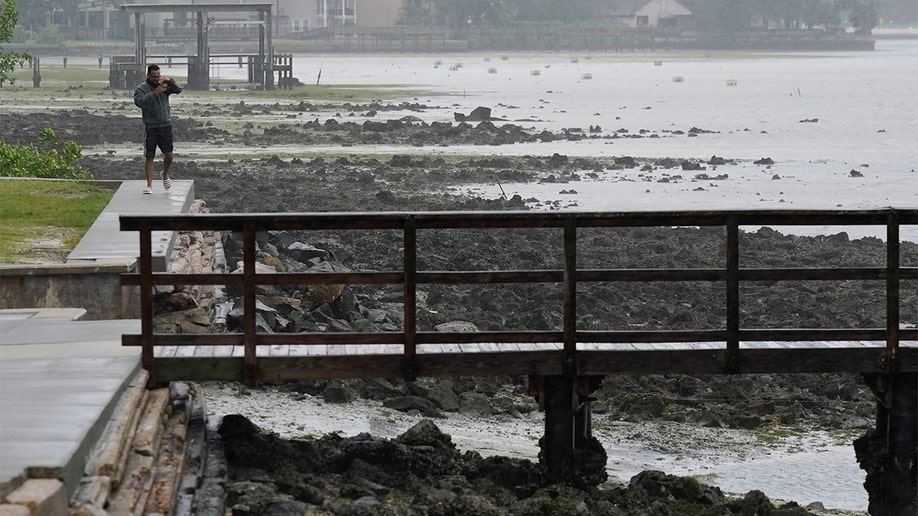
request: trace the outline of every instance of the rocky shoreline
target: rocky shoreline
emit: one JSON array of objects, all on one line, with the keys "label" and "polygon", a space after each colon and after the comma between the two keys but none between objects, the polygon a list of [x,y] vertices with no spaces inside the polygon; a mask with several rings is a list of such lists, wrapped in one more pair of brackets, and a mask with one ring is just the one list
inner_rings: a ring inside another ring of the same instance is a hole
[{"label": "rocky shoreline", "polygon": [[[421,381],[411,384],[381,380],[296,382],[270,387],[290,396],[310,396],[335,404],[374,399],[387,409],[434,419],[389,440],[368,434],[347,438],[333,435],[284,438],[232,413],[222,419],[230,427],[214,426],[227,452],[227,503],[234,514],[272,514],[276,511],[311,514],[399,514],[399,507],[417,514],[448,514],[470,510],[484,514],[538,514],[543,513],[626,514],[640,506],[681,513],[691,506],[711,514],[733,514],[752,509],[778,514],[821,514],[819,504],[806,509],[791,503],[777,506],[760,492],[750,492],[737,500],[695,480],[649,471],[635,476],[627,486],[606,481],[606,455],[601,447],[595,450],[600,469],[585,475],[597,484],[564,487],[547,484],[539,462],[503,457],[502,475],[530,479],[530,486],[502,486],[518,496],[508,503],[510,492],[495,496],[491,478],[474,476],[494,460],[467,451],[461,454],[435,422],[459,414],[472,418],[504,414],[509,417],[526,417],[539,409],[520,378],[468,378],[455,381]],[[608,376],[596,394],[595,413],[608,419],[635,423],[662,421],[712,428],[758,429],[778,428],[843,430],[853,437],[873,426],[874,400],[862,379],[852,375],[823,375],[715,376]],[[259,292],[259,324],[263,331],[383,331],[398,327],[398,310],[387,311],[386,294],[350,286],[319,292],[265,286]],[[259,239],[261,272],[308,269],[338,270],[360,259],[359,268],[398,266],[357,250],[379,248],[378,243],[359,236],[352,241],[337,234],[302,237],[279,231]],[[790,262],[789,247],[828,260],[828,264],[871,263],[882,256],[882,242],[876,239],[848,240],[843,234],[830,237],[798,237],[764,229],[743,236],[765,264]],[[533,325],[534,319],[514,320],[514,315],[539,313],[539,306],[500,307],[508,298],[542,299],[532,292],[486,293],[494,310],[509,317],[490,322],[485,311],[461,301],[463,295],[447,290],[429,293],[426,316],[418,320],[435,328],[453,323],[456,313],[485,327],[494,324]],[[765,305],[782,306],[780,300],[794,298],[793,313],[761,315],[763,324],[791,320],[807,324],[852,325],[851,317],[874,317],[862,311],[863,291],[853,297],[830,288],[815,295],[853,303],[836,312],[809,307],[794,289],[778,289],[757,293]],[[636,258],[646,241],[676,238],[663,247],[701,258],[719,239],[701,229],[685,228],[661,236],[650,230],[617,236],[614,244]],[[166,291],[160,297],[158,331],[195,331],[193,327],[169,327],[177,321],[208,321],[214,306],[200,298],[188,309],[185,292]],[[688,299],[662,311],[635,316],[666,324],[702,325],[717,311],[690,293],[659,292],[659,296]],[[451,464],[446,481],[435,475],[417,476],[417,471],[396,482],[384,467],[394,459],[392,453],[413,464],[433,459]],[[622,291],[620,286],[611,293],[596,293],[596,310],[605,296],[608,303],[641,299],[649,293]],[[337,463],[323,472],[310,467],[308,474],[284,461],[303,453],[322,464]],[[547,248],[537,234],[525,234],[512,248],[531,256],[534,248]],[[231,234],[221,239],[226,262],[239,263],[238,246]],[[386,450],[382,464],[360,458],[357,472],[350,469],[357,458],[381,448]],[[455,251],[474,248],[477,236],[452,235],[458,242]],[[401,442],[418,432],[426,435],[418,450]],[[428,497],[431,484],[453,493],[446,498]],[[526,263],[522,256],[500,256],[504,263]],[[230,309],[225,328],[231,331],[238,323]],[[612,250],[599,247],[588,259],[609,255]],[[456,475],[463,476],[466,493],[455,484]],[[657,267],[673,258],[659,253]],[[546,314],[545,325],[559,316]],[[199,236],[187,242],[210,240]]]},{"label": "rocky shoreline", "polygon": [[345,438],[332,434],[313,440],[284,440],[262,430],[241,416],[226,416],[219,430],[229,467],[226,503],[233,514],[344,514],[362,515],[427,514],[538,515],[547,514],[618,515],[643,513],[660,514],[755,514],[800,515],[812,513],[791,502],[777,507],[759,491],[751,491],[739,499],[726,497],[720,490],[690,478],[671,476],[657,470],[638,473],[626,486],[595,486],[605,479],[604,471],[577,477],[590,480],[576,486],[548,483],[541,465],[529,461],[498,456],[484,457],[474,452],[459,452],[449,435],[442,433],[432,420],[424,420],[394,439],[382,439],[366,433]]},{"label": "rocky shoreline", "polygon": [[[737,500],[697,481],[654,472],[641,473],[627,486],[605,484],[605,468],[588,469],[580,486],[550,485],[537,462],[463,453],[432,422],[425,422],[390,440],[368,435],[350,438],[331,435],[295,440],[282,439],[242,417],[229,417],[218,430],[227,461],[226,504],[233,514],[652,514],[806,514],[811,511],[792,504],[776,507],[758,491]],[[243,103],[233,106],[198,106],[202,118],[182,118],[177,126],[185,143],[265,148],[282,143],[352,145],[390,141],[406,146],[406,153],[387,157],[285,157],[260,155],[222,160],[177,160],[172,177],[195,181],[196,191],[212,212],[484,210],[524,209],[539,200],[512,198],[480,199],[448,190],[450,186],[493,181],[576,183],[584,175],[616,167],[662,180],[723,173],[732,160],[715,156],[708,160],[613,158],[570,158],[566,156],[465,157],[449,160],[407,151],[415,143],[499,145],[539,138],[590,138],[589,131],[532,132],[512,123],[498,125],[488,120],[434,126],[414,120],[353,123],[332,118],[302,123],[287,132],[253,125],[236,132],[213,128],[202,115],[207,112],[245,116],[250,107]],[[597,394],[596,412],[629,422],[663,420],[714,428],[763,428],[775,426],[866,431],[873,425],[875,398],[861,378],[851,375],[779,375],[748,377],[689,376],[608,377]],[[290,384],[284,389],[337,401],[360,397],[391,404],[390,410],[421,413],[433,419],[457,412],[525,414],[538,410],[519,378],[500,378],[412,384],[317,382]],[[746,323],[783,326],[883,326],[882,290],[859,282],[830,282],[813,286],[762,284],[742,294],[760,300],[746,315]],[[604,326],[705,329],[719,323],[721,293],[708,285],[665,290],[627,285],[602,285],[594,288],[584,321],[601,321]],[[431,286],[418,322],[426,330],[461,321],[483,330],[514,328],[554,328],[560,315],[541,306],[546,293],[531,285],[508,289],[487,285],[472,294],[445,286]],[[263,319],[272,332],[312,328],[319,324],[344,329],[366,324],[399,327],[398,311],[391,309],[388,292],[365,286],[344,286],[335,294],[280,289],[260,292],[262,303],[292,325]],[[686,260],[698,266],[718,266],[721,235],[702,228],[627,229],[596,235],[595,245],[581,253],[585,262],[662,268]],[[385,236],[315,233],[270,235],[262,243],[261,264],[279,271],[316,267],[381,270],[394,264]],[[811,237],[787,235],[765,228],[742,235],[750,266],[790,266],[801,255],[811,267],[871,266],[883,261],[884,245],[876,238],[849,239],[845,234]],[[550,266],[551,235],[537,230],[502,235],[499,247],[494,236],[450,231],[448,251],[428,258],[440,267],[477,268],[493,262],[521,268]],[[138,142],[136,119],[78,111],[6,116],[0,137],[29,144],[42,127],[55,127],[61,136],[87,146]],[[137,179],[142,161],[98,154],[81,162],[99,179]],[[162,313],[203,311],[205,324],[211,324],[216,303],[196,294],[192,303],[175,305],[175,291],[162,294]],[[230,271],[235,262],[232,234],[220,237]],[[918,264],[918,244],[902,244],[903,263]],[[903,292],[903,311],[918,313],[918,292]],[[267,109],[305,113],[328,109],[302,104]],[[666,132],[634,133],[625,130],[616,137],[668,137]],[[364,115],[384,105],[362,104],[346,108]],[[605,453],[600,447],[588,463],[605,465]],[[433,236],[419,237],[420,247],[432,245]]]}]

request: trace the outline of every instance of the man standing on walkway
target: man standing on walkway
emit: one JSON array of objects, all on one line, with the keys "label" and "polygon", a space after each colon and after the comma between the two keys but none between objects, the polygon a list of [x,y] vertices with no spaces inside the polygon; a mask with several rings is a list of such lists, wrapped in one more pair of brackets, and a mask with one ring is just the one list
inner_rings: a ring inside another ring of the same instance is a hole
[{"label": "man standing on walkway", "polygon": [[161,175],[164,188],[167,192],[171,189],[172,182],[168,172],[173,159],[173,135],[170,112],[169,97],[173,94],[180,94],[182,90],[173,79],[161,75],[161,71],[158,65],[152,64],[147,67],[146,80],[136,87],[133,96],[134,102],[142,111],[142,116],[145,127],[145,172],[147,185],[142,194],[152,194],[154,159],[157,146],[163,152],[163,169]]}]

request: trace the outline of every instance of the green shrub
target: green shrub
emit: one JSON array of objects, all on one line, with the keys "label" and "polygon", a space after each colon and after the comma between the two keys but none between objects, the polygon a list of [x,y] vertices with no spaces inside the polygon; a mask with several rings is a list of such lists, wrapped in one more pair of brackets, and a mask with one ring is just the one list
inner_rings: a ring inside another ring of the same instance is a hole
[{"label": "green shrub", "polygon": [[13,31],[12,36],[10,40],[11,43],[26,43],[27,37],[27,33],[22,25],[16,25]]},{"label": "green shrub", "polygon": [[47,24],[36,34],[35,38],[37,43],[46,44],[59,44],[64,40],[64,36],[61,32],[58,25],[54,24]]},{"label": "green shrub", "polygon": [[92,179],[92,174],[76,164],[82,157],[82,148],[73,141],[66,141],[62,145],[53,129],[45,128],[39,134],[39,141],[48,149],[43,149],[31,144],[25,146],[19,145],[10,145],[0,138],[0,176],[11,177],[26,177],[68,179]]}]

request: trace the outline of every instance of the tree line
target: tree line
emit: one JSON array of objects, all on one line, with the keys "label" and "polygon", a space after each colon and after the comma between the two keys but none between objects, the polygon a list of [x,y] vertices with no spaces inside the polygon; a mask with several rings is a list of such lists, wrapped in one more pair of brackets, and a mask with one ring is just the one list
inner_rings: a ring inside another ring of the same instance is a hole
[{"label": "tree line", "polygon": [[[887,12],[886,19],[893,21],[893,16],[903,22],[918,22],[918,10],[914,6],[914,0],[680,0],[694,15],[695,29],[711,32],[731,32],[761,28],[777,28],[796,29],[820,27],[832,29],[840,28],[843,22],[842,15],[847,16],[848,23],[859,32],[869,33]],[[603,25],[602,13],[616,6],[617,0],[569,0],[563,3],[552,0],[405,0],[398,23],[409,25],[432,25],[445,27],[459,34],[475,27],[502,28],[516,23],[537,22],[582,25]]]},{"label": "tree line", "polygon": [[[794,29],[818,28],[836,30],[851,27],[855,32],[867,34],[881,22],[918,23],[918,8],[913,0],[679,0],[695,14],[685,28],[697,31],[701,37],[716,40],[727,40],[736,33],[763,28]],[[602,15],[626,0],[494,0],[404,0],[398,19],[398,24],[445,27],[458,40],[480,31],[524,30],[528,27],[551,26],[570,28],[622,25]],[[86,5],[86,0],[1,0],[7,15],[12,8],[18,12],[18,20],[7,16],[2,21],[8,33],[5,41],[23,42],[27,39],[47,43],[57,43],[66,38],[79,38],[80,5]],[[109,6],[116,9],[124,0],[93,0],[93,6]]]}]

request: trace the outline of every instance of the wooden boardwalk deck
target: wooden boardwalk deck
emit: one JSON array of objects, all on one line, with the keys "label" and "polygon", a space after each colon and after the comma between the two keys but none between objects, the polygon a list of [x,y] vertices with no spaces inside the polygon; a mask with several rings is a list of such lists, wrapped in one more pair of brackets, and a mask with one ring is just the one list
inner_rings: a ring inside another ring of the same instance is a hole
[{"label": "wooden boardwalk deck", "polygon": [[[362,344],[358,345],[276,345],[257,349],[257,357],[301,357],[387,355],[401,355],[405,352],[403,346],[392,344]],[[491,353],[495,352],[520,353],[563,350],[563,343],[466,343],[462,344],[422,344],[417,346],[417,355],[436,354]],[[724,343],[700,342],[674,342],[670,343],[582,343],[577,346],[577,351],[621,352],[636,351],[675,351],[724,350]],[[741,343],[740,349],[870,349],[885,350],[886,343],[879,341],[841,341],[785,342],[772,341]],[[154,346],[154,357],[159,358],[221,358],[244,357],[245,346],[202,346]],[[902,348],[918,347],[916,343],[905,343]]]},{"label": "wooden boardwalk deck", "polygon": [[[885,372],[886,343],[881,341],[837,341],[787,342],[767,341],[741,343],[733,367],[728,366],[726,344],[712,342],[646,343],[580,343],[575,352],[576,374],[586,376],[637,373],[721,374],[852,372]],[[260,345],[256,351],[258,369],[254,381],[290,379],[385,377],[404,377],[405,361],[404,346],[393,344],[327,345]],[[462,343],[458,344],[419,344],[411,360],[418,376],[536,375],[563,375],[564,347],[562,343]],[[160,382],[187,379],[246,381],[245,346],[218,345],[214,346],[154,346],[153,368]],[[918,343],[906,342],[899,350],[897,364],[900,371],[918,371]]]}]

